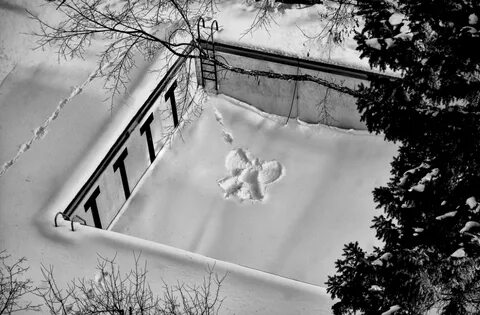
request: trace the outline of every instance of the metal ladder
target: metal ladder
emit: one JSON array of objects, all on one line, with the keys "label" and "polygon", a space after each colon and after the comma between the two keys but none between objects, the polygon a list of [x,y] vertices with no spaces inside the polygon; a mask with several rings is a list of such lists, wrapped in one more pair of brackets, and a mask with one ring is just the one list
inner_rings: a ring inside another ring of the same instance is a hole
[{"label": "metal ladder", "polygon": [[213,81],[215,86],[215,91],[218,91],[218,86],[217,65],[215,61],[216,56],[215,51],[214,32],[218,31],[218,22],[215,20],[213,20],[210,26],[210,32],[209,36],[205,39],[201,38],[200,27],[205,28],[205,22],[203,18],[200,18],[197,23],[197,29],[198,41],[202,49],[200,52],[200,61],[201,83],[204,88],[207,80]]}]

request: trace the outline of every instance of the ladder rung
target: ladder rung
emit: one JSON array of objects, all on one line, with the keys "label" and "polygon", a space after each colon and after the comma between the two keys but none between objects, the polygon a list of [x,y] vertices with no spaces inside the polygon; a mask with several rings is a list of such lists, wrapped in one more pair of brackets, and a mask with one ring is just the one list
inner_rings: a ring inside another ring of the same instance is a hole
[{"label": "ladder rung", "polygon": [[200,59],[204,60],[207,60],[208,62],[209,58],[215,58],[215,56],[213,53],[212,55],[208,55],[208,59],[207,57],[203,57]]},{"label": "ladder rung", "polygon": [[208,69],[216,68],[216,65],[213,63],[202,63],[202,66],[205,68],[210,68]]},{"label": "ladder rung", "polygon": [[216,79],[215,78],[203,77],[203,80],[208,80],[217,82],[216,81]]},{"label": "ladder rung", "polygon": [[216,77],[215,73],[204,73],[203,72],[202,77]]},{"label": "ladder rung", "polygon": [[213,74],[217,72],[215,71],[214,71],[203,69],[203,72],[208,73],[213,73]]},{"label": "ladder rung", "polygon": [[215,66],[215,63],[207,60],[205,60],[203,61],[202,62],[203,65],[211,66]]},{"label": "ladder rung", "polygon": [[202,69],[203,71],[208,72],[216,72],[216,67],[207,67],[203,66]]}]

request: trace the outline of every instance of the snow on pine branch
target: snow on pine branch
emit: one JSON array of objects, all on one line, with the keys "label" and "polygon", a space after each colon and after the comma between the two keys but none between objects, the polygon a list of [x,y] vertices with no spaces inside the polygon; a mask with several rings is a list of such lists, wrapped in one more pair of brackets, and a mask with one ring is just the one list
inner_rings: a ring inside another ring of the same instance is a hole
[{"label": "snow on pine branch", "polygon": [[76,96],[81,93],[84,88],[93,80],[97,77],[101,76],[103,71],[107,69],[112,66],[116,59],[99,67],[89,75],[87,79],[82,83],[74,88],[70,95],[59,102],[55,110],[44,122],[40,127],[36,128],[33,132],[33,136],[27,141],[20,146],[17,152],[13,158],[3,164],[0,169],[0,177],[4,175],[10,167],[12,167],[22,155],[30,149],[34,142],[41,140],[46,134],[51,123],[56,119],[57,119],[62,109]]}]

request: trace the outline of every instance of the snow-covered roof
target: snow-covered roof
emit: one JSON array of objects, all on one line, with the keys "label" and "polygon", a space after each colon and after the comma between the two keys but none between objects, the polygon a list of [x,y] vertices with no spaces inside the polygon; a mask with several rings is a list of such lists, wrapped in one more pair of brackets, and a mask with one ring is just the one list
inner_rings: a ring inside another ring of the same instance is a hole
[{"label": "snow-covered roof", "polygon": [[[319,13],[325,11],[325,4],[300,7],[293,6],[284,10],[271,12],[271,21],[268,25],[250,30],[258,12],[254,4],[247,1],[234,2],[223,2],[218,5],[218,12],[215,16],[220,26],[220,31],[216,37],[218,41],[226,43],[287,56],[292,56],[300,59],[317,61],[368,71],[381,72],[370,67],[367,59],[360,59],[360,52],[356,50],[357,45],[352,33],[345,37],[341,43],[334,43],[326,37],[316,37],[326,26]],[[392,74],[391,70],[385,74]]]}]

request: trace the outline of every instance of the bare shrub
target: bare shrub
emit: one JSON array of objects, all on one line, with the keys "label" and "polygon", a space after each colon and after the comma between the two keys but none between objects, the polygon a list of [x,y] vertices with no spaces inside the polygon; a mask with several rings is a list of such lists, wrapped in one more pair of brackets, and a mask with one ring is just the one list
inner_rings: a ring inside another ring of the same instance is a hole
[{"label": "bare shrub", "polygon": [[93,314],[140,314],[144,315],[169,314],[173,315],[188,314],[218,314],[224,298],[220,296],[220,289],[226,275],[220,277],[214,273],[214,267],[209,267],[201,284],[190,285],[178,282],[174,285],[170,285],[163,281],[163,293],[161,297],[153,292],[147,280],[147,262],[140,262],[140,256],[134,254],[134,268],[127,273],[123,274],[114,258],[110,259],[99,256],[97,266],[97,273],[94,279],[74,279],[67,284],[66,288],[60,288],[53,271],[53,267],[42,266],[42,271],[45,281],[45,286],[39,292],[51,314],[57,315],[78,314],[86,315]]},{"label": "bare shrub", "polygon": [[0,314],[11,314],[17,312],[24,312],[28,310],[36,311],[39,310],[39,305],[34,305],[25,298],[30,294],[36,292],[36,288],[30,278],[24,278],[29,268],[25,266],[26,259],[22,258],[9,262],[12,260],[10,255],[3,249],[0,253]]}]

